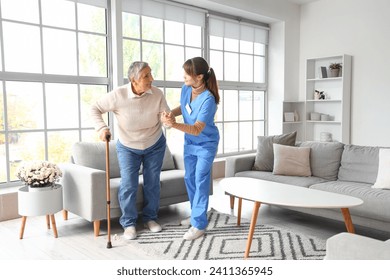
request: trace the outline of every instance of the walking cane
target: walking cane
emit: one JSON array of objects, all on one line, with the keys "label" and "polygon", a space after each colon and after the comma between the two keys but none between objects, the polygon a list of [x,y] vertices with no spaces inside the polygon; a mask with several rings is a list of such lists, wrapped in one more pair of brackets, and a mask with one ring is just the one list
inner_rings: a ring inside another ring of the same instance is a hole
[{"label": "walking cane", "polygon": [[107,210],[107,233],[108,235],[107,248],[112,248],[111,239],[111,234],[110,215],[110,171],[109,152],[109,144],[111,136],[112,135],[106,135],[106,190]]}]

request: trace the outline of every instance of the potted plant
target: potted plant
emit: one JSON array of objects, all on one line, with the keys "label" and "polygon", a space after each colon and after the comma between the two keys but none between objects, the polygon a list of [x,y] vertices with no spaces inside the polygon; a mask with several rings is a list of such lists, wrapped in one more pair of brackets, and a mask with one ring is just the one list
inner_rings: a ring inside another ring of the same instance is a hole
[{"label": "potted plant", "polygon": [[46,161],[34,161],[30,162],[25,162],[20,165],[17,171],[16,175],[24,184],[28,186],[30,190],[34,191],[35,190],[46,188],[52,188],[62,175],[62,172],[56,164]]},{"label": "potted plant", "polygon": [[330,77],[339,77],[340,71],[341,68],[342,70],[342,63],[332,63],[329,65],[330,73]]},{"label": "potted plant", "polygon": [[26,186],[19,188],[18,193],[18,212],[22,217],[22,224],[19,237],[21,240],[23,237],[27,216],[38,216],[45,215],[48,227],[48,229],[51,222],[55,239],[58,237],[54,214],[63,209],[63,203],[62,186],[56,183],[62,175],[62,172],[56,164],[46,161],[33,161],[31,162],[23,162],[17,169],[16,175]]}]

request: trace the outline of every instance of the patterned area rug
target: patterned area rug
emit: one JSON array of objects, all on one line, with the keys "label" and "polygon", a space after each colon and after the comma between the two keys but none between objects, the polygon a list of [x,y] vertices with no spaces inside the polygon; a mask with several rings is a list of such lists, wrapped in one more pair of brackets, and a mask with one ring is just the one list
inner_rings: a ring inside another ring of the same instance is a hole
[{"label": "patterned area rug", "polygon": [[[186,241],[182,239],[183,234],[188,230],[188,227],[181,226],[177,223],[165,224],[161,233],[152,233],[146,230],[139,232],[137,240],[126,241],[132,249],[141,250],[155,259],[204,260],[243,259],[250,222],[241,218],[241,226],[237,226],[237,217],[220,213],[212,209],[208,214],[209,224],[206,232],[204,236],[194,241]],[[249,258],[253,259],[276,260],[317,260],[322,259],[325,255],[325,241],[299,234],[278,227],[258,224],[255,230]]]}]

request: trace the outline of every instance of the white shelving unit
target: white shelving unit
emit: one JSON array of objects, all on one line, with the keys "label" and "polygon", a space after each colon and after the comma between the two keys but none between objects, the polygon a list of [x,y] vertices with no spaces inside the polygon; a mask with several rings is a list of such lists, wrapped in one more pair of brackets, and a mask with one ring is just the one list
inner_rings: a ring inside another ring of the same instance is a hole
[{"label": "white shelving unit", "polygon": [[[330,133],[333,141],[339,141],[349,145],[350,141],[350,96],[351,74],[351,65],[352,57],[348,55],[335,56],[306,59],[305,101],[285,101],[283,105],[283,112],[298,111],[301,118],[301,122],[294,124],[284,122],[283,129],[285,133],[297,130],[300,135],[297,139],[303,141],[320,141],[320,136],[322,132]],[[329,65],[332,63],[342,63],[342,69],[338,77],[322,78],[321,67],[326,67],[329,77]],[[327,120],[312,120],[310,114],[314,112],[323,115],[327,115]],[[315,90],[323,91],[325,95],[325,99],[315,99]]]},{"label": "white shelving unit", "polygon": [[[305,138],[305,133],[303,123],[304,125],[305,117],[305,102],[303,101],[284,101],[283,104],[283,133],[289,133],[295,131],[297,131],[297,141],[303,141]],[[285,117],[285,113],[294,113],[294,115],[298,117],[298,120],[295,116],[294,121],[287,121]]]}]

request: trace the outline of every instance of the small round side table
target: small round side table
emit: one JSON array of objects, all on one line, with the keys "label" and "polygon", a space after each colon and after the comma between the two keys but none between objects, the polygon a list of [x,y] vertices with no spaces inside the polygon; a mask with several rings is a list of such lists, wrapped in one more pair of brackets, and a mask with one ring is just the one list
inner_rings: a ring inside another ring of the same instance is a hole
[{"label": "small round side table", "polygon": [[45,215],[46,217],[47,228],[50,229],[50,218],[53,229],[54,237],[57,238],[58,234],[56,226],[54,214],[62,210],[63,208],[63,201],[62,186],[57,183],[54,187],[48,190],[36,191],[30,191],[28,186],[21,187],[18,191],[18,212],[22,217],[22,223],[20,233],[20,239],[24,238],[23,237],[27,216],[40,216]]}]

